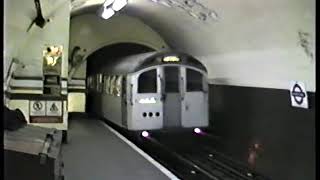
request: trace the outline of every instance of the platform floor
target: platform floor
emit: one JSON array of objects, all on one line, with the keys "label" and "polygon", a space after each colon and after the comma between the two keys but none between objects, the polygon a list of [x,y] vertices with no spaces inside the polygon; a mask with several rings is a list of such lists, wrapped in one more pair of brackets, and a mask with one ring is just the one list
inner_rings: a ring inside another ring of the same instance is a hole
[{"label": "platform floor", "polygon": [[143,179],[154,180],[165,180],[169,178],[156,167],[122,140],[101,123],[97,120],[84,118],[85,117],[77,117],[69,121],[68,144],[64,145],[62,149],[62,153],[65,166],[64,169],[65,179],[70,180],[129,180],[139,180]]}]

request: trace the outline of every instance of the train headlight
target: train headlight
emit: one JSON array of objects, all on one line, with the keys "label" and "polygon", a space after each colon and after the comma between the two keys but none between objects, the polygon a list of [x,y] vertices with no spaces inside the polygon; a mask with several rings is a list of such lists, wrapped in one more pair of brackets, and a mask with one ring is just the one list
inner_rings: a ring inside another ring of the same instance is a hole
[{"label": "train headlight", "polygon": [[149,133],[147,131],[143,131],[141,134],[142,136],[146,138],[149,137]]},{"label": "train headlight", "polygon": [[198,134],[200,134],[202,132],[200,128],[194,128],[194,132]]}]

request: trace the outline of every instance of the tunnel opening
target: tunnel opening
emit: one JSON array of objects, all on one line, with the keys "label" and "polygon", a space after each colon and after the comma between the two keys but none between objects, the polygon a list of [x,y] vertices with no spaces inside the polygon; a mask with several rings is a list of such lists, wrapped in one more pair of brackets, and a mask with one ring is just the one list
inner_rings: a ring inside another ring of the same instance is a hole
[{"label": "tunnel opening", "polygon": [[[87,57],[87,70],[86,77],[87,77],[93,74],[98,70],[103,67],[108,66],[109,63],[112,63],[111,59],[113,59],[132,55],[141,53],[145,53],[153,51],[155,51],[156,50],[152,48],[145,45],[140,44],[136,43],[118,43],[116,44],[108,45],[101,48],[91,54]],[[93,103],[92,101],[98,101],[92,96],[96,96],[93,94],[88,93],[86,97],[86,108],[85,110],[87,114],[92,115],[98,115],[95,113],[101,111],[101,110],[94,106],[91,105],[95,104],[99,104],[100,102]]]}]

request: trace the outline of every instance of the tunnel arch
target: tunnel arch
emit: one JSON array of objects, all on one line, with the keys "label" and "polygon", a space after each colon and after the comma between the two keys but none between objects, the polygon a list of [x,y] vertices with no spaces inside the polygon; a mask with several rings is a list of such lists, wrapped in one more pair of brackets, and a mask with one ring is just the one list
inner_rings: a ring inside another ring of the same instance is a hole
[{"label": "tunnel arch", "polygon": [[73,47],[76,48],[80,48],[79,50],[81,50],[85,52],[85,54],[82,58],[81,62],[74,67],[73,68],[69,73],[69,78],[72,78],[73,74],[85,63],[87,63],[88,58],[94,54],[98,51],[100,51],[103,49],[110,47],[110,48],[114,46],[129,44],[144,47],[147,49],[152,49],[153,51],[157,51],[167,49],[171,49],[167,46],[164,46],[164,45],[160,47],[154,44],[147,42],[134,40],[126,39],[128,40],[122,39],[124,40],[113,40],[106,43],[101,44],[94,48],[93,48],[89,51],[88,51],[85,49],[81,49],[79,46]]},{"label": "tunnel arch", "polygon": [[115,58],[127,56],[135,54],[149,52],[159,50],[149,46],[148,46],[144,44],[128,42],[119,42],[121,43],[116,43],[105,46],[99,49],[92,53],[86,58],[87,66],[87,75],[91,74],[91,72],[101,67],[105,64],[108,64],[107,59],[110,58]]},{"label": "tunnel arch", "polygon": [[155,50],[167,49],[171,49],[171,48],[162,37],[161,35],[138,18],[130,16],[124,14],[120,14],[107,21],[100,19],[94,14],[83,14],[72,18],[71,22],[70,31],[70,35],[69,54],[72,55],[72,52],[75,47],[80,47],[81,50],[75,55],[79,59],[73,60],[74,57],[70,57],[70,62],[77,61],[76,65],[72,64],[69,69],[69,81],[73,78],[80,79],[84,79],[86,75],[86,61],[89,56],[93,53],[102,48],[107,46],[119,43],[133,43],[143,45],[151,48]]}]

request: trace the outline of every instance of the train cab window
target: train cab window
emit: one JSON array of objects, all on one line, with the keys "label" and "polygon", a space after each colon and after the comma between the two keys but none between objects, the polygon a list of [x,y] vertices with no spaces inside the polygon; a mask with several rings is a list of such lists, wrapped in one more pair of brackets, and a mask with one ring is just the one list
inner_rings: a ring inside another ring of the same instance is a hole
[{"label": "train cab window", "polygon": [[202,91],[203,91],[203,77],[201,73],[197,71],[191,69],[187,69],[186,73],[187,77],[187,92]]},{"label": "train cab window", "polygon": [[140,74],[138,81],[138,93],[156,93],[157,91],[157,70],[155,69],[144,72],[145,73]]},{"label": "train cab window", "polygon": [[92,88],[91,87],[91,78],[89,76],[87,79],[87,84],[86,84],[88,89]]}]

